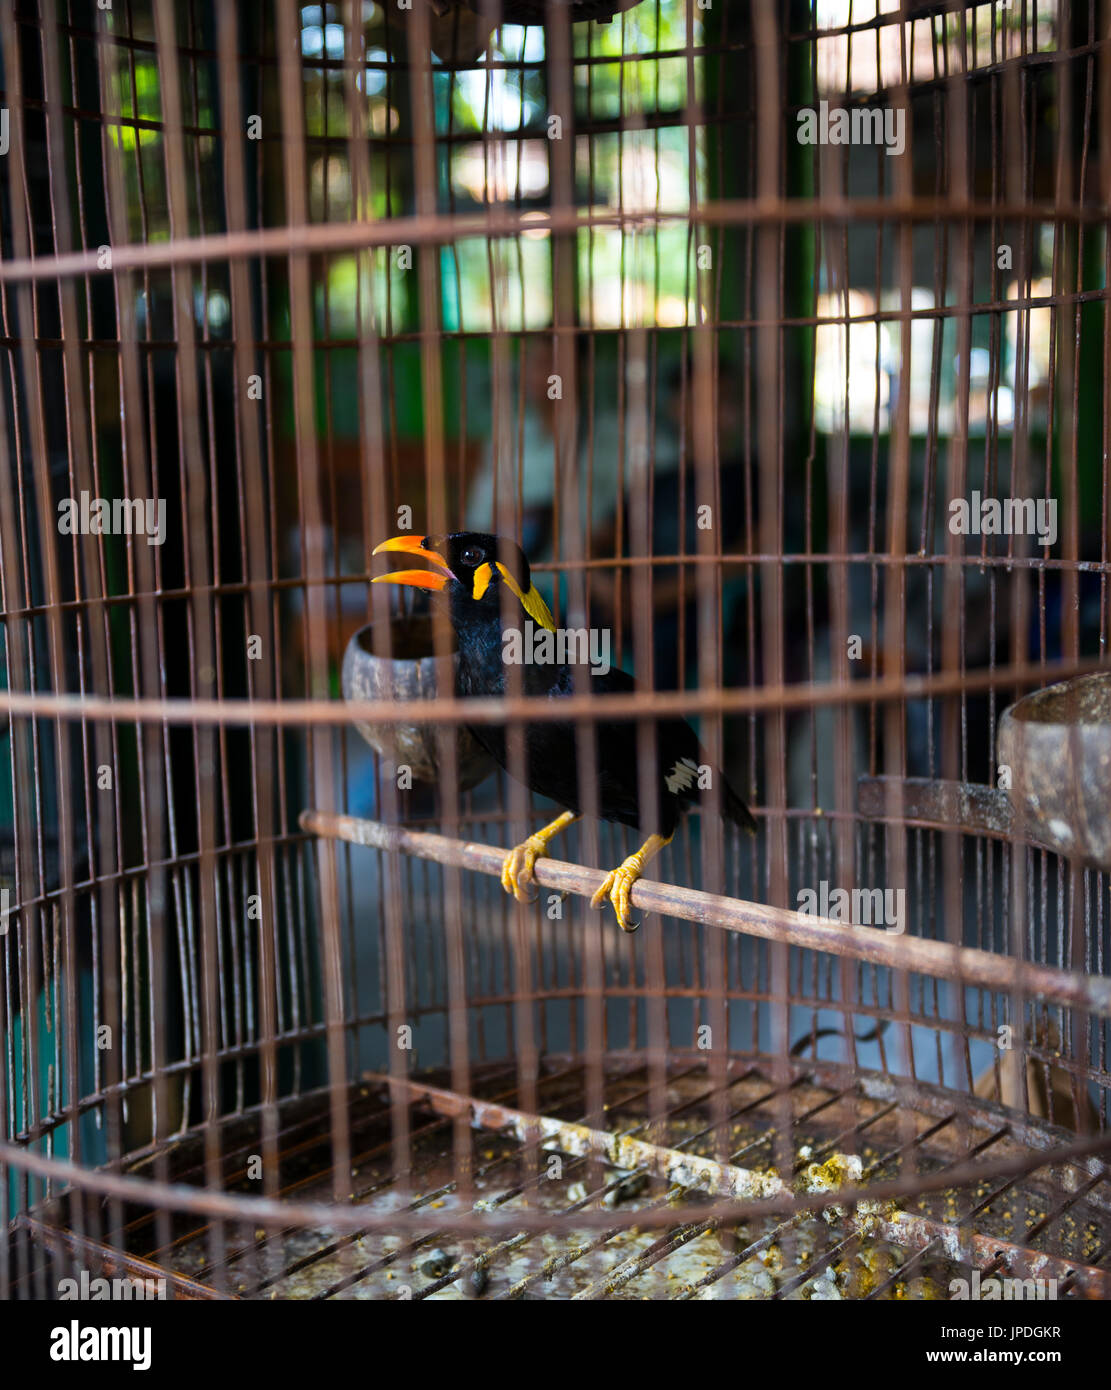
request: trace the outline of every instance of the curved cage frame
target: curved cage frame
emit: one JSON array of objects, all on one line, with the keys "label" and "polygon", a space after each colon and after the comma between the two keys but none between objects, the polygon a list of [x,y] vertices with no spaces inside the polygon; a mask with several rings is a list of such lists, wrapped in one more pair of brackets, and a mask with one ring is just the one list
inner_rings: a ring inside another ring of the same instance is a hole
[{"label": "curved cage frame", "polygon": [[[176,1297],[828,1297],[944,1297],[953,1278],[1053,1278],[1062,1298],[1111,1295],[1111,937],[1107,866],[1054,851],[1034,803],[1010,797],[995,751],[1002,711],[1031,690],[1105,670],[1109,617],[1108,302],[1111,75],[1108,4],[864,3],[636,4],[588,21],[555,0],[522,25],[495,3],[228,6],[199,0],[10,0],[0,6],[5,155],[0,161],[0,670],[3,674],[0,1152],[0,1298],[50,1296],[79,1273],[159,1281]],[[354,727],[409,728],[412,698],[341,699],[343,648],[370,621],[376,657],[395,660],[374,544],[398,531],[492,530],[522,539],[560,626],[601,631],[639,679],[630,697],[530,700],[512,669],[506,699],[461,704],[450,685],[451,634],[436,624],[419,734],[439,776],[431,787],[371,754]],[[632,895],[646,925],[627,936],[585,902],[633,843],[589,813],[537,867],[538,900],[520,907],[496,883],[505,851],[549,815],[512,775],[461,788],[459,728],[504,722],[511,772],[523,770],[525,725],[571,714],[586,787],[601,719],[636,722],[642,798],[653,799],[654,715],[696,719],[710,770],[722,768],[758,813],[751,841],[724,822],[717,785]],[[954,529],[954,505],[970,498],[1053,503],[1054,536]],[[860,134],[902,132],[900,148],[829,140],[832,107]],[[883,923],[842,921],[836,892],[889,912]]]}]

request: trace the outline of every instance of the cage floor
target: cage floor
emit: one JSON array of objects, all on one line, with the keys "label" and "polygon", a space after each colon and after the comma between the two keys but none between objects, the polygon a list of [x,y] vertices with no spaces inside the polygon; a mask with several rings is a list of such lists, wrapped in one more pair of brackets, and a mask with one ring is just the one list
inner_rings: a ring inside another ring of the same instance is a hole
[{"label": "cage floor", "polygon": [[[150,1209],[130,1208],[123,1232],[104,1241],[165,1272],[179,1295],[212,1292],[239,1298],[499,1298],[946,1299],[962,1288],[955,1282],[1038,1278],[1046,1283],[1024,1297],[1111,1297],[1111,1186],[1105,1165],[1094,1156],[1061,1161],[1072,1136],[989,1104],[868,1074],[842,1080],[830,1063],[794,1063],[787,1077],[767,1059],[734,1060],[723,1077],[695,1057],[651,1070],[638,1058],[610,1059],[601,1078],[574,1060],[548,1060],[524,1105],[513,1066],[476,1068],[467,1095],[451,1090],[443,1075],[391,1085],[369,1076],[349,1092],[351,1202],[368,1215],[365,1232],[290,1223],[284,1230],[173,1214],[171,1239]],[[282,1103],[277,1134],[282,1199],[292,1204],[335,1200],[327,1092]],[[225,1192],[259,1195],[262,1184],[248,1170],[262,1146],[262,1113],[248,1113],[221,1124],[219,1138]],[[206,1148],[199,1132],[179,1139],[159,1160],[174,1182],[203,1184]],[[408,1182],[395,1180],[391,1096],[412,1101]],[[723,1196],[757,1197],[779,1188],[782,1209],[736,1221],[710,1212]],[[791,1193],[819,1196],[863,1184],[884,1200],[793,1211]],[[462,1220],[475,1211],[500,1214],[497,1229],[458,1232]],[[584,1128],[589,1088],[596,1115],[601,1100],[605,1128]],[[152,1177],[152,1158],[130,1171]],[[47,1210],[39,1234],[59,1220]],[[884,1196],[899,1181],[912,1190]]]}]

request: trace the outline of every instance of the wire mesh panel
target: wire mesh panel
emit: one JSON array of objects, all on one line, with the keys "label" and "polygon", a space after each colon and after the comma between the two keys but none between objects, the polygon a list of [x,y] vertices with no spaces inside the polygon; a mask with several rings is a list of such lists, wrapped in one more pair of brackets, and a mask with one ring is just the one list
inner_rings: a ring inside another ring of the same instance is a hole
[{"label": "wire mesh panel", "polygon": [[1111,1297],[1111,816],[1107,226],[1111,20],[1105,0],[963,4],[901,0],[455,0],[231,5],[202,0],[4,0],[0,7],[0,599],[2,603],[0,1298],[84,1298],[95,1281],[172,1298],[924,1300]]}]

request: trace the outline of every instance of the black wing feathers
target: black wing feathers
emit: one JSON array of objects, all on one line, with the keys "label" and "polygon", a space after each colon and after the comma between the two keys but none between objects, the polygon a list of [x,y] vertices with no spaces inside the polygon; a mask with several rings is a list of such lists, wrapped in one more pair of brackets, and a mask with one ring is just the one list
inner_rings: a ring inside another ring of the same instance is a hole
[{"label": "black wing feathers", "polygon": [[[699,771],[706,759],[693,729],[684,720],[672,718],[656,721],[658,780],[657,808],[641,807],[638,771],[637,726],[635,720],[603,721],[596,725],[597,810],[603,819],[672,835],[684,810],[700,802]],[[576,728],[572,723],[537,721],[525,729],[526,782],[534,791],[575,812],[585,810],[579,788]],[[543,668],[533,667],[524,671],[525,690],[533,694],[547,693],[553,699],[573,695],[576,677],[568,666],[549,673],[542,686],[538,680]],[[722,815],[752,832],[756,825],[743,801],[719,773]],[[590,675],[590,691],[602,695],[635,692],[635,680],[622,669],[614,668],[607,673]],[[503,766],[507,766],[505,731],[497,726],[473,726],[470,732]]]}]

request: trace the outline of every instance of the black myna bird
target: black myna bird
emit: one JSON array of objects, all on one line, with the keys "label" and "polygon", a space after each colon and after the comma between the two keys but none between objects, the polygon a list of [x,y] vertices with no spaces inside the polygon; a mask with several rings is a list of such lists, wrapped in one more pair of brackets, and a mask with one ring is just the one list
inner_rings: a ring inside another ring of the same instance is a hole
[{"label": "black myna bird", "polygon": [[[529,563],[517,544],[488,534],[460,533],[446,536],[397,536],[378,545],[373,553],[398,552],[422,557],[440,571],[404,570],[378,577],[375,581],[405,584],[445,595],[458,644],[456,691],[461,697],[504,696],[507,686],[506,625],[501,598],[506,587],[514,595],[513,620],[522,631],[528,622],[554,633],[556,628],[546,603],[532,584]],[[649,860],[669,843],[684,812],[700,801],[700,765],[705,761],[694,730],[682,719],[668,718],[657,721],[658,814],[644,845],[609,874],[591,901],[598,908],[610,897],[622,930],[635,930],[629,911],[631,889]],[[532,881],[535,860],[546,853],[550,840],[581,814],[574,724],[543,720],[525,727],[525,780],[529,788],[569,809],[506,855],[501,884],[520,901],[527,900],[522,886]],[[598,722],[596,740],[597,802],[602,818],[636,828],[646,827],[639,800],[636,727],[632,721]],[[570,666],[533,660],[521,663],[524,694],[560,697],[573,695],[576,680]],[[717,774],[723,816],[751,832],[757,827],[748,809],[721,774]],[[615,668],[589,675],[589,690],[598,694],[634,692],[634,680],[622,670]],[[474,725],[472,735],[508,771],[508,757],[504,728]]]}]

